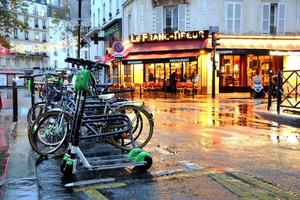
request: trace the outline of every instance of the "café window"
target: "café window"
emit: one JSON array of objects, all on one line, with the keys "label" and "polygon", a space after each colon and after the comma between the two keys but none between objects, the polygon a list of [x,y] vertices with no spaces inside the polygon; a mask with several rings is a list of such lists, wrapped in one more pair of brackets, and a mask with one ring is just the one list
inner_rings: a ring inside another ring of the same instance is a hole
[{"label": "caf\u00e9 window", "polygon": [[182,80],[187,82],[191,82],[195,77],[196,74],[198,74],[197,69],[197,61],[192,61],[194,62],[184,62],[183,65],[183,76]]},{"label": "caf\u00e9 window", "polygon": [[156,64],[151,63],[153,64],[145,64],[145,76],[144,78],[145,82],[153,82],[155,81],[154,70],[154,65]]},{"label": "caf\u00e9 window", "polygon": [[113,83],[119,83],[119,80],[118,67],[117,65],[113,65],[112,70],[112,77],[111,75]]},{"label": "caf\u00e9 window", "polygon": [[[272,56],[265,56],[249,55],[247,58],[247,66],[248,64],[247,73],[247,78],[248,86],[251,86],[252,82],[252,77],[256,75],[256,70],[258,70],[259,74],[262,78],[263,85],[265,86],[269,85],[269,70],[272,68],[273,64],[273,60]],[[274,70],[272,71],[276,71],[278,70]]]},{"label": "caf\u00e9 window", "polygon": [[129,83],[133,82],[133,65],[125,65],[124,68],[124,82],[129,82]]},{"label": "caf\u00e9 window", "polygon": [[241,86],[242,83],[241,78],[242,80],[241,73],[241,60],[239,55],[225,55],[221,58],[220,77],[220,85],[223,86]]}]

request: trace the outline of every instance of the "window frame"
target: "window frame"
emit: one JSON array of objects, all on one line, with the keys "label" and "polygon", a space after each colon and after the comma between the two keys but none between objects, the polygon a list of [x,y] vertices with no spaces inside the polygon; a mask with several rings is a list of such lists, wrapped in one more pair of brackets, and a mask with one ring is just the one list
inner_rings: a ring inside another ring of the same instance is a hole
[{"label": "window frame", "polygon": [[[241,34],[243,29],[242,30],[243,24],[243,2],[238,2],[228,1],[230,2],[226,2],[226,7],[225,5],[226,12],[225,10],[226,31],[227,34]],[[229,4],[232,4],[233,6],[232,14],[232,18],[228,18],[228,10]],[[239,5],[240,5],[240,16],[238,19],[236,16],[236,6]],[[240,20],[240,25],[239,30],[240,31],[236,32],[236,21],[239,20]],[[231,20],[232,20],[232,30],[229,31],[228,26],[228,21]]]},{"label": "window frame", "polygon": [[[172,32],[178,30],[179,30],[179,7],[178,5],[175,5],[171,6],[164,6],[163,9],[163,31],[166,32]],[[170,17],[171,21],[171,26],[169,31],[167,28],[167,9],[170,9],[171,15]],[[176,16],[174,18],[175,10],[177,13],[177,23],[175,26],[175,22]]]}]

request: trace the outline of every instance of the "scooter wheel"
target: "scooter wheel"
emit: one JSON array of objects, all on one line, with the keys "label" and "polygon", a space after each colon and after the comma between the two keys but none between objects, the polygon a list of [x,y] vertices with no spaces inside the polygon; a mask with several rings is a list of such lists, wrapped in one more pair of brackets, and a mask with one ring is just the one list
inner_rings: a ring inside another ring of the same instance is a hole
[{"label": "scooter wheel", "polygon": [[63,169],[63,173],[62,171],[64,177],[71,177],[72,175],[73,168],[73,164],[74,163],[70,164],[67,162],[65,168]]},{"label": "scooter wheel", "polygon": [[142,171],[147,171],[152,165],[152,155],[150,153],[144,152],[142,152],[138,154],[135,159],[136,159],[137,163],[138,162],[144,161],[146,163],[142,166],[137,166],[136,168]]},{"label": "scooter wheel", "polygon": [[64,170],[66,166],[68,159],[69,161],[70,155],[69,154],[65,154],[63,160],[62,160],[60,168],[62,173],[64,173]]}]

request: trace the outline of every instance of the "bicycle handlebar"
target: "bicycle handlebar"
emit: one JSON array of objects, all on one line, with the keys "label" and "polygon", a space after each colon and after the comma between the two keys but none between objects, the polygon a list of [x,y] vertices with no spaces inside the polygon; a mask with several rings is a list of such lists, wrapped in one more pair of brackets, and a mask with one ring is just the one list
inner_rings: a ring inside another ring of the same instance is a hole
[{"label": "bicycle handlebar", "polygon": [[83,66],[87,66],[89,68],[96,68],[101,69],[103,67],[108,67],[110,66],[102,63],[98,63],[90,60],[79,59],[73,58],[68,57],[65,61],[66,62],[74,64]]},{"label": "bicycle handlebar", "polygon": [[33,74],[29,75],[19,76],[19,78],[25,78],[30,79],[28,78],[33,78],[41,76],[48,75],[56,77],[63,78],[64,76],[59,74],[49,73],[42,73],[38,74]]},{"label": "bicycle handlebar", "polygon": [[33,78],[36,77],[45,75],[43,74],[32,74],[30,75],[20,76],[17,78]]}]

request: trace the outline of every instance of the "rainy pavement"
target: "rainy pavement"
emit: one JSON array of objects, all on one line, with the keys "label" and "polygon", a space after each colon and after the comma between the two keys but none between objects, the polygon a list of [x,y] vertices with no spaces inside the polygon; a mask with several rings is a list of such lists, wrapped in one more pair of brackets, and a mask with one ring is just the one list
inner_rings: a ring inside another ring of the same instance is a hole
[{"label": "rainy pavement", "polygon": [[[300,145],[299,131],[295,128],[258,118],[253,111],[254,105],[265,103],[265,100],[255,100],[247,99],[248,94],[243,94],[236,96],[220,95],[216,100],[203,96],[194,99],[190,98],[155,98],[148,98],[144,99],[147,105],[154,114],[155,126],[153,138],[144,149],[153,154],[153,164],[146,174],[133,170],[127,169],[110,170],[91,172],[81,167],[73,180],[64,180],[60,171],[60,160],[50,159],[37,162],[37,175],[40,199],[238,199],[242,198],[263,199],[300,199],[300,159],[299,155]],[[86,155],[120,154],[121,152],[108,145],[103,145],[92,142],[85,142],[81,145]],[[74,182],[80,184],[76,187],[70,188],[63,187],[66,182]],[[81,181],[96,181],[93,183],[83,182]]]}]

